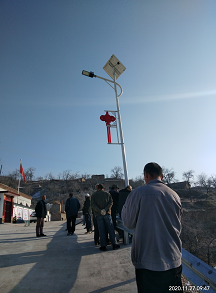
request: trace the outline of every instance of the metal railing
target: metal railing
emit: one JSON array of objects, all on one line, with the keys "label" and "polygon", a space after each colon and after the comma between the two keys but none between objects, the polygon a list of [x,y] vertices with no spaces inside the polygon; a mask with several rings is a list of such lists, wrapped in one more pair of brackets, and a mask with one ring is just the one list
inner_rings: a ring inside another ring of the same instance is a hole
[{"label": "metal railing", "polygon": [[[212,293],[216,292],[216,269],[213,268],[195,256],[184,249],[182,249],[182,275],[194,286],[190,286],[190,289],[194,291],[196,289],[201,291],[199,292],[205,292]],[[117,219],[117,228],[123,231],[124,233],[124,244],[128,245],[130,242],[130,235],[133,235],[133,230],[129,230],[123,226],[122,221],[121,219]]]}]

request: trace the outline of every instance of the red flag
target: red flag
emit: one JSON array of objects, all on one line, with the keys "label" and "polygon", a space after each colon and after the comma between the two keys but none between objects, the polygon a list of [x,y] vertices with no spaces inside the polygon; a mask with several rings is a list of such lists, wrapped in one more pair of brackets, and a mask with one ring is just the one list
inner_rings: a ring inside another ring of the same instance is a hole
[{"label": "red flag", "polygon": [[22,165],[22,163],[20,163],[20,172],[22,175],[24,181],[26,184],[26,180],[24,172]]}]

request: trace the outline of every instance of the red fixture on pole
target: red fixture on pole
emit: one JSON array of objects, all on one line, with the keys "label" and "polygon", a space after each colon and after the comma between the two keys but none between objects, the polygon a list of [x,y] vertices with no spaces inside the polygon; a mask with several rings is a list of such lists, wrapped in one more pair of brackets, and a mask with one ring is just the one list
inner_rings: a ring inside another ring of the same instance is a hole
[{"label": "red fixture on pole", "polygon": [[101,120],[106,122],[107,129],[107,133],[108,143],[111,143],[111,134],[110,127],[110,123],[115,121],[117,119],[113,116],[109,115],[109,114],[107,111],[105,115],[101,115],[100,118]]}]

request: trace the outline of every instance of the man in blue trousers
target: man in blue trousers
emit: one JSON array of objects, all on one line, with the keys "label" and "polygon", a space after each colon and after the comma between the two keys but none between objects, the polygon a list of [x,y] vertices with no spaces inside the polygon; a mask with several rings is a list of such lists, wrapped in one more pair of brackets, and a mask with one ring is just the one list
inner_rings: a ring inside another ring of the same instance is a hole
[{"label": "man in blue trousers", "polygon": [[100,239],[100,243],[101,245],[100,250],[105,251],[106,251],[107,241],[107,232],[108,232],[112,246],[114,250],[120,248],[120,247],[116,242],[115,233],[111,216],[111,209],[113,202],[112,198],[110,194],[110,193],[104,191],[104,185],[102,184],[98,184],[97,187],[97,192],[93,193],[91,200],[92,208],[94,212],[97,221],[99,232]]}]

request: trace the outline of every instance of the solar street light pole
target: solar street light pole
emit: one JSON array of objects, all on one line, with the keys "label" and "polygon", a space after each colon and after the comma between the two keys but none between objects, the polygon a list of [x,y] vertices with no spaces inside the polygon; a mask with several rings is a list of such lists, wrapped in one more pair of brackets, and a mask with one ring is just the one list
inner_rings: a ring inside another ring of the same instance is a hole
[{"label": "solar street light pole", "polygon": [[[126,154],[124,142],[122,126],[121,119],[119,103],[119,97],[122,95],[123,91],[122,87],[116,82],[116,78],[115,67],[113,67],[113,76],[114,80],[110,80],[96,75],[91,71],[89,72],[84,70],[82,71],[82,75],[93,78],[94,77],[104,80],[115,90],[116,101],[118,117],[120,136],[120,141],[122,153],[123,164],[125,181],[125,186],[126,188],[129,184],[128,174],[126,158]],[[119,95],[118,95],[116,86],[120,86],[119,87],[121,91]],[[109,82],[114,83],[114,89],[109,83]]]},{"label": "solar street light pole", "polygon": [[120,136],[121,146],[122,154],[123,164],[125,180],[125,186],[126,188],[129,184],[128,174],[126,158],[126,153],[125,149],[123,133],[121,119],[120,111],[119,102],[116,85],[116,80],[115,67],[113,67],[114,86],[114,88],[116,97],[116,101],[118,117],[119,125]]}]

